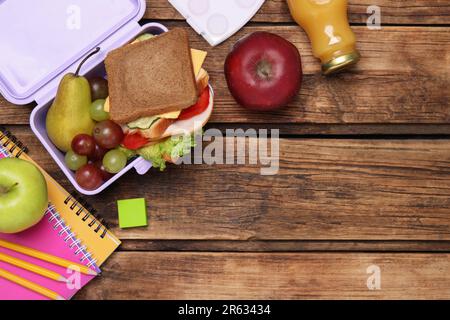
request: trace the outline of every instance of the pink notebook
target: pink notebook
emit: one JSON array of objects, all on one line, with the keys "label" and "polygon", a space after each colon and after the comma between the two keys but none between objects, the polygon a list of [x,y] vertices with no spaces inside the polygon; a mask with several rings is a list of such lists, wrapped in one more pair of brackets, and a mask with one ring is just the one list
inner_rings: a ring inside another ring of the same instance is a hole
[{"label": "pink notebook", "polygon": [[[107,259],[121,242],[96,218],[92,209],[81,204],[43,171],[49,190],[49,199],[50,203],[43,219],[36,225],[30,229],[20,233],[12,235],[0,233],[0,239],[18,244],[60,257],[89,267],[100,273],[99,266]],[[66,299],[72,298],[75,294],[94,277],[74,273],[70,270],[0,247],[1,252],[54,271],[70,280],[69,284],[54,281],[8,264],[0,262],[0,267],[14,274],[54,291]],[[0,159],[7,157],[18,157],[27,161],[33,161],[26,154],[26,147],[10,133],[0,127]],[[0,277],[0,300],[43,300],[47,298]]]},{"label": "pink notebook", "polygon": [[[44,218],[39,224],[24,232],[14,235],[0,234],[0,239],[12,242],[45,252],[80,264],[80,256],[84,253],[75,251],[80,250],[74,247],[70,248],[72,240],[64,241],[65,237],[58,235],[62,228],[60,224],[60,218],[53,208],[49,207]],[[56,292],[66,299],[71,299],[79,289],[88,283],[94,277],[83,275],[77,276],[73,272],[69,272],[64,268],[0,247],[0,252],[13,256],[54,271],[71,280],[69,284],[54,281],[0,261],[0,267],[14,274],[41,285]],[[0,277],[0,300],[47,300],[47,298],[6,280]],[[93,265],[92,270],[98,270]]]}]

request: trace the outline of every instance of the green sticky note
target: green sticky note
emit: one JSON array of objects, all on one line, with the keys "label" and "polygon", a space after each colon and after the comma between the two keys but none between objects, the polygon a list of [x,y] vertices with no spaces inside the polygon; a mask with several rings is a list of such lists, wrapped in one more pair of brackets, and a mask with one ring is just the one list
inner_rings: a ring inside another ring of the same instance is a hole
[{"label": "green sticky note", "polygon": [[141,198],[139,199],[119,200],[118,203],[119,221],[119,225],[121,229],[125,228],[142,227],[148,225],[147,220],[147,212],[146,203],[145,199]]}]

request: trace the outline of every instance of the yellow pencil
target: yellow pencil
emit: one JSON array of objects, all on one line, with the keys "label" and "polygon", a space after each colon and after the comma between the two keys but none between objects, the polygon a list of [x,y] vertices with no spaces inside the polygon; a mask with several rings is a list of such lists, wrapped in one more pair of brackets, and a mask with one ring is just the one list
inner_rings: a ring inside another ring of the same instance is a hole
[{"label": "yellow pencil", "polygon": [[5,254],[0,252],[0,261],[10,264],[42,276],[56,281],[63,282],[67,282],[68,280],[66,278],[55,272],[47,269],[25,261],[19,259]]},{"label": "yellow pencil", "polygon": [[37,250],[9,242],[4,240],[0,240],[0,246],[32,257],[60,266],[89,275],[97,275],[97,272],[83,265],[75,263],[71,261],[61,258],[45,253],[41,252]]},{"label": "yellow pencil", "polygon": [[65,300],[64,298],[55,292],[25,279],[15,275],[1,268],[0,269],[0,277],[2,277],[9,281],[10,281],[30,290],[31,290],[53,300]]}]

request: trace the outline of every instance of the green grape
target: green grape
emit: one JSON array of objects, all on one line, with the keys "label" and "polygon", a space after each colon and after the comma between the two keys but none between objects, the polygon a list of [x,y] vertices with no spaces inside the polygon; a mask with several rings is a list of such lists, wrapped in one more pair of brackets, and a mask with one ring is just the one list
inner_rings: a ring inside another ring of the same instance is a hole
[{"label": "green grape", "polygon": [[137,38],[135,39],[140,42],[143,41],[150,39],[156,36],[153,35],[148,33],[146,33],[141,35]]},{"label": "green grape", "polygon": [[90,111],[91,118],[95,121],[99,122],[101,121],[108,120],[109,118],[109,113],[104,110],[105,99],[100,99],[96,100],[91,104]]},{"label": "green grape", "polygon": [[112,150],[105,154],[102,162],[104,167],[107,172],[112,173],[114,174],[119,172],[126,166],[127,162],[127,157],[122,151],[118,150]]},{"label": "green grape", "polygon": [[86,156],[81,156],[77,154],[74,151],[70,150],[66,153],[65,158],[65,162],[68,168],[74,171],[76,171],[83,166],[87,164],[88,160]]}]

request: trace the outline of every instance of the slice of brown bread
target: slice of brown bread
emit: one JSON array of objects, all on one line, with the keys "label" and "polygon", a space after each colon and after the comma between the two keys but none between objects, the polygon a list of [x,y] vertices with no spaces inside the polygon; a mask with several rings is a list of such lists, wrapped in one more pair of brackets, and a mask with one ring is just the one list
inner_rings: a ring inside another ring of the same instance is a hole
[{"label": "slice of brown bread", "polygon": [[176,28],[169,32],[148,40],[128,45],[110,52],[105,60],[106,70],[108,75],[110,99],[110,111],[111,119],[119,123],[124,124],[145,117],[181,110],[189,107],[197,102],[198,95],[189,44],[188,34],[184,29]]}]

